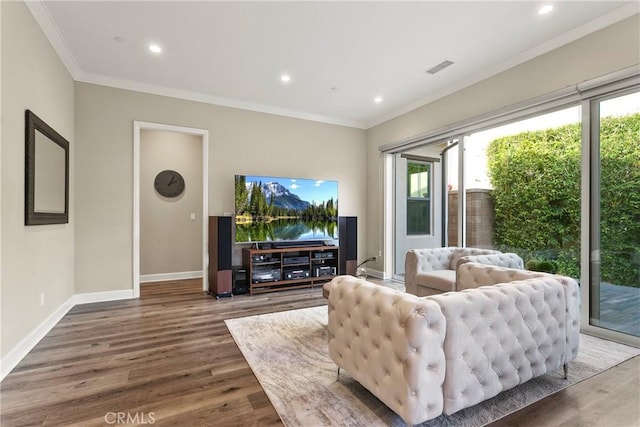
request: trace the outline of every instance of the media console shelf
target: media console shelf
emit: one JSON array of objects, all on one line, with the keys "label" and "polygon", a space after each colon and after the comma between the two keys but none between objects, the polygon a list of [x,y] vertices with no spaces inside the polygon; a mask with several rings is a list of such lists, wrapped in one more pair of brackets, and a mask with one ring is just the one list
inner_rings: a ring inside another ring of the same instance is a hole
[{"label": "media console shelf", "polygon": [[302,288],[311,288],[320,283],[326,282],[336,277],[339,267],[339,250],[337,246],[309,246],[305,247],[290,247],[265,249],[243,248],[242,252],[244,269],[246,267],[250,294]]}]

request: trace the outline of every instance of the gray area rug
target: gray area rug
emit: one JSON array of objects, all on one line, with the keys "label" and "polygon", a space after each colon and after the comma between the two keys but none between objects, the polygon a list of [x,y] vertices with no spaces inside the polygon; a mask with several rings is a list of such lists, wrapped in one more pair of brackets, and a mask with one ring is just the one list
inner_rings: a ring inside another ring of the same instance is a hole
[{"label": "gray area rug", "polygon": [[[309,308],[226,320],[227,327],[285,425],[290,426],[404,426],[404,421],[342,370],[337,381],[337,368],[328,355],[326,326],[327,322],[327,306]],[[498,419],[533,402],[622,362],[640,353],[638,349],[582,334],[579,354],[576,360],[570,363],[569,380],[564,380],[562,370],[539,377],[484,402],[449,416],[443,415],[427,422],[422,426],[480,426]]]}]

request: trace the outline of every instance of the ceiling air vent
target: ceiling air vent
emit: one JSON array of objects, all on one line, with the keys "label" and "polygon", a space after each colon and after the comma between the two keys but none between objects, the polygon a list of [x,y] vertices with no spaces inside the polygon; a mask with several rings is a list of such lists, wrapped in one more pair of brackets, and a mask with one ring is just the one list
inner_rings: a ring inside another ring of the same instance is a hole
[{"label": "ceiling air vent", "polygon": [[433,75],[442,70],[448,67],[453,64],[453,62],[448,60],[446,60],[442,62],[433,67],[426,71],[428,73]]}]

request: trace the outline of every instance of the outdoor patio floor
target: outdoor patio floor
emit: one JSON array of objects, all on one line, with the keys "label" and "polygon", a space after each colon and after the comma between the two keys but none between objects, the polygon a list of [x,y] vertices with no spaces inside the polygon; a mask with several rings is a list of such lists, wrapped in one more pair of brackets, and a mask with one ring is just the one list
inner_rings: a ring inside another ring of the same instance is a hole
[{"label": "outdoor patio floor", "polygon": [[629,287],[602,283],[600,286],[600,319],[599,326],[610,329],[630,334],[636,336],[640,336],[640,288]]}]

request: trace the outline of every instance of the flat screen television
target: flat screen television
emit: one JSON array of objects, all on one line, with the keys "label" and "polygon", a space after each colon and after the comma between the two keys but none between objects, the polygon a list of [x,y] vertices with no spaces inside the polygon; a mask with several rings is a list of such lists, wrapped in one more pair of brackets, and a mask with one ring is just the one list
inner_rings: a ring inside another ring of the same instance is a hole
[{"label": "flat screen television", "polygon": [[331,180],[321,180],[249,175],[235,175],[235,243],[296,242],[317,242],[338,239],[338,182]]}]

